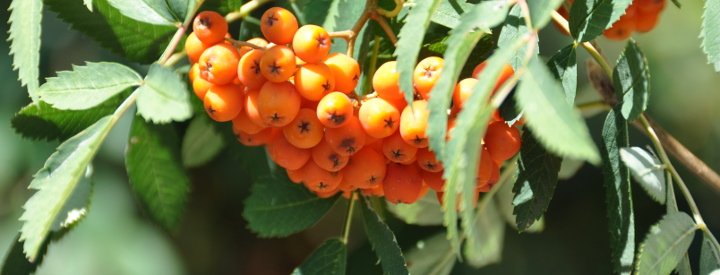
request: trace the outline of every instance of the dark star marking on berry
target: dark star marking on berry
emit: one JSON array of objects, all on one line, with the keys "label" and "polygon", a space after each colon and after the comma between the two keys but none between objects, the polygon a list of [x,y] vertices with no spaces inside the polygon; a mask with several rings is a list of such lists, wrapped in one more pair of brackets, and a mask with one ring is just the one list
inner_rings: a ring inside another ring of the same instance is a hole
[{"label": "dark star marking on berry", "polygon": [[346,138],[341,141],[340,146],[342,148],[344,148],[347,153],[352,154],[356,151],[355,142],[355,138]]},{"label": "dark star marking on berry", "polygon": [[278,114],[279,113],[274,113],[270,118],[272,122],[279,122],[283,120],[283,117]]},{"label": "dark star marking on berry", "polygon": [[278,21],[278,17],[277,19],[274,14],[270,14],[272,15],[268,16],[266,23],[269,26],[273,26],[276,21]]},{"label": "dark star marking on berry", "polygon": [[320,35],[316,37],[316,40],[318,44],[318,47],[323,47],[327,45],[326,41],[326,37],[322,35]]},{"label": "dark star marking on berry", "polygon": [[215,114],[217,111],[210,106],[208,108],[207,106],[207,111],[211,116]]},{"label": "dark star marking on berry", "polygon": [[273,62],[272,66],[271,64],[270,67],[270,72],[273,74],[279,74],[282,68],[279,66],[278,66],[276,62]]},{"label": "dark star marking on berry", "polygon": [[329,186],[326,183],[321,181],[321,182],[318,183],[318,189],[323,190],[327,188]]},{"label": "dark star marking on berry", "polygon": [[371,175],[370,179],[368,181],[369,183],[374,184],[376,183],[378,179],[375,175]]},{"label": "dark star marking on berry", "polygon": [[423,76],[428,78],[432,77],[435,70],[436,69],[429,65],[424,67],[424,71]]},{"label": "dark star marking on berry", "polygon": [[436,168],[436,164],[430,161],[428,161],[427,163],[426,161],[425,167],[429,169],[430,170],[434,170]]},{"label": "dark star marking on berry", "polygon": [[425,140],[426,139],[419,137],[417,134],[416,136],[413,140],[414,143],[417,144],[422,144]]},{"label": "dark star marking on berry", "polygon": [[332,111],[334,112],[329,113],[329,120],[333,122],[334,124],[338,125],[342,124],[345,120],[345,115],[338,115],[336,111]]},{"label": "dark star marking on berry", "polygon": [[393,117],[389,117],[383,120],[385,124],[384,127],[392,129],[394,126],[395,121],[391,118]]},{"label": "dark star marking on berry", "polygon": [[252,64],[251,69],[254,73],[255,74],[260,74],[260,67],[259,60],[253,60],[253,66]]},{"label": "dark star marking on berry", "polygon": [[358,81],[359,79],[359,75],[357,74],[355,74],[352,79],[354,81]]},{"label": "dark star marking on berry", "polygon": [[323,84],[322,83],[322,87],[324,91],[324,92],[328,92],[330,89],[330,85],[329,81],[325,80],[327,81]]},{"label": "dark star marking on berry", "polygon": [[333,168],[336,168],[340,166],[340,158],[338,154],[332,153],[328,158],[332,163],[333,164]]},{"label": "dark star marking on berry", "polygon": [[212,25],[211,21],[212,22],[209,17],[203,17],[199,19],[199,20],[201,24],[200,25],[205,27],[206,28],[210,29]]},{"label": "dark star marking on berry", "polygon": [[298,125],[298,127],[300,131],[300,133],[303,133],[310,132],[310,123],[306,121],[301,121]]},{"label": "dark star marking on berry", "polygon": [[392,150],[391,152],[393,156],[393,158],[398,159],[400,159],[404,154],[400,151],[402,150],[398,149],[396,150]]}]

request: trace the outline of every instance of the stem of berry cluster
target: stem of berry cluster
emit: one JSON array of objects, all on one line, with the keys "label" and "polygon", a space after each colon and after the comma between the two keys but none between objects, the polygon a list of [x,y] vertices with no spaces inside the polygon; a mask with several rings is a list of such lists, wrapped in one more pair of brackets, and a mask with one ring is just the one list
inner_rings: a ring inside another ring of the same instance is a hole
[{"label": "stem of berry cluster", "polygon": [[357,195],[356,192],[353,192],[348,202],[348,206],[343,229],[342,236],[342,242],[346,244],[348,243],[349,236],[351,227],[352,217],[354,206],[357,199]]},{"label": "stem of berry cluster", "polygon": [[226,21],[228,22],[232,22],[241,19],[245,17],[251,12],[262,5],[271,1],[272,0],[250,0],[241,6],[239,10],[229,13],[225,16]]}]

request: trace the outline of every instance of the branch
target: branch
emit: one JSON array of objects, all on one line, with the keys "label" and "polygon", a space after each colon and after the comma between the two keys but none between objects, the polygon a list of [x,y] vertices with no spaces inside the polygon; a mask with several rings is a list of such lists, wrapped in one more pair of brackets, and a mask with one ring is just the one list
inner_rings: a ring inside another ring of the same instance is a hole
[{"label": "branch", "polygon": [[249,14],[251,12],[260,6],[268,2],[270,2],[270,0],[252,0],[248,2],[247,2],[241,6],[239,10],[229,13],[225,16],[226,21],[229,23],[243,18]]},{"label": "branch", "polygon": [[373,20],[377,22],[378,24],[383,30],[388,37],[388,38],[392,43],[393,45],[397,44],[398,40],[398,39],[394,32],[385,18],[374,12],[373,11],[370,16]]}]

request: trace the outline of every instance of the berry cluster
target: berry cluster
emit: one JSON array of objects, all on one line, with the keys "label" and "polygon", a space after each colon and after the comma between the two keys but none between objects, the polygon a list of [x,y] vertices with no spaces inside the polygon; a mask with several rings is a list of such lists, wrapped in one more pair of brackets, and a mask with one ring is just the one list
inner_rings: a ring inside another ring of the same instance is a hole
[{"label": "berry cluster", "polygon": [[[625,14],[608,29],[604,31],[604,36],[609,39],[616,40],[624,40],[630,37],[633,31],[640,32],[649,32],[657,25],[661,11],[665,8],[666,0],[634,0],[630,6],[626,9]],[[562,6],[558,11],[563,17],[568,18],[568,11]],[[575,0],[567,0],[568,3],[572,5]]]},{"label": "berry cluster", "polygon": [[[419,62],[414,72],[416,99],[408,105],[399,86],[395,60],[382,64],[372,77],[373,94],[359,99],[353,92],[360,76],[359,62],[344,54],[330,53],[331,37],[322,27],[311,25],[299,27],[295,16],[287,10],[275,7],[266,11],[261,18],[261,30],[265,39],[255,38],[248,40],[254,47],[227,39],[227,24],[222,16],[214,12],[202,12],[194,19],[193,32],[188,38],[185,47],[192,65],[189,75],[195,93],[204,103],[205,110],[212,119],[219,122],[231,122],[238,141],[247,146],[265,146],[271,159],[286,170],[291,181],[302,184],[320,197],[329,197],[341,192],[347,196],[356,189],[368,196],[383,196],[392,203],[412,203],[421,197],[431,188],[441,194],[444,183],[442,177],[443,165],[429,149],[426,133],[428,116],[427,99],[443,68],[444,60],[439,57],[428,57]],[[477,192],[487,192],[499,177],[499,166],[518,152],[520,145],[519,129],[507,124],[496,114],[483,141],[481,162],[478,168]],[[478,78],[467,78],[458,83],[454,92],[449,127],[453,127],[455,116],[469,96]],[[498,80],[496,89],[515,72],[508,64]],[[485,68],[483,62],[472,73],[476,77]]]}]

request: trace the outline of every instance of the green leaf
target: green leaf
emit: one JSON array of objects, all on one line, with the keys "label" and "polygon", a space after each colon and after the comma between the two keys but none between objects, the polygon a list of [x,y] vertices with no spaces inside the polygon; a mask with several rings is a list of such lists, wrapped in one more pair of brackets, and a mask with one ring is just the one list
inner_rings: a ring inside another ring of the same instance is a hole
[{"label": "green leaf", "polygon": [[202,6],[203,10],[211,10],[216,11],[221,14],[226,14],[235,11],[239,10],[243,4],[244,0],[205,0]]},{"label": "green leaf", "polygon": [[399,37],[394,54],[397,58],[397,70],[399,74],[399,82],[400,90],[404,92],[405,98],[407,102],[412,102],[414,93],[413,78],[413,72],[417,62],[417,58],[420,51],[425,33],[430,23],[430,18],[436,8],[441,1],[437,0],[418,1],[410,10],[402,28],[399,33]]},{"label": "green leaf", "polygon": [[361,200],[362,208],[362,214],[367,235],[370,242],[382,266],[384,274],[408,274],[407,266],[401,250],[393,233],[371,206],[364,198]]},{"label": "green leaf", "polygon": [[87,7],[88,10],[92,12],[93,10],[93,0],[83,0],[83,4]]},{"label": "green leaf", "polygon": [[716,27],[720,25],[720,3],[716,1],[705,1],[705,4],[702,19],[703,19],[700,37],[701,37],[703,50],[708,58],[708,62],[714,66],[715,71],[720,72],[720,28]]},{"label": "green leaf", "polygon": [[563,0],[534,0],[532,1],[528,1],[527,3],[530,13],[531,23],[533,24],[533,28],[537,30],[541,29],[550,21],[552,13],[565,1]]},{"label": "green leaf", "polygon": [[186,131],[185,135],[182,142],[182,162],[185,167],[195,167],[200,166],[210,161],[221,152],[224,146],[224,142],[223,138],[209,119],[205,116],[199,116],[192,120]]},{"label": "green leaf", "polygon": [[664,167],[660,161],[653,155],[639,147],[620,148],[620,156],[623,162],[629,169],[633,178],[648,194],[652,198],[661,204],[665,204],[667,191],[664,173]]},{"label": "green leaf", "polygon": [[569,45],[560,50],[548,60],[548,65],[553,76],[561,82],[566,99],[569,104],[574,104],[576,95],[578,74],[577,76],[576,49],[574,45]]},{"label": "green leaf", "polygon": [[145,63],[150,63],[158,58],[162,53],[177,29],[173,26],[160,26],[143,23],[124,16],[115,8],[110,5],[106,0],[93,0],[95,9],[92,13],[85,7],[82,1],[52,0],[43,0],[49,9],[57,13],[62,20],[70,24],[72,28],[85,34],[97,41],[104,47],[130,60]]},{"label": "green leaf", "polygon": [[[327,31],[338,31],[351,29],[364,10],[365,4],[366,1],[348,0],[333,0],[333,1],[327,10],[327,14],[325,15],[325,19],[322,25]],[[343,42],[338,43],[333,43],[331,50],[333,52],[346,52],[347,44]],[[357,36],[362,36],[362,30],[361,33]],[[356,47],[356,51],[361,47]]]},{"label": "green leaf", "polygon": [[141,22],[143,22],[155,25],[167,25],[171,26],[177,23],[181,23],[171,13],[167,2],[163,0],[108,0],[108,3],[125,16]]},{"label": "green leaf", "polygon": [[556,81],[546,66],[535,58],[529,62],[527,72],[522,75],[521,81],[515,95],[519,107],[525,114],[527,125],[533,132],[544,147],[560,156],[567,156],[584,160],[597,165],[600,161],[600,156],[591,138],[587,128],[582,118],[564,98],[561,85]]},{"label": "green leaf", "polygon": [[189,91],[184,81],[180,79],[179,75],[167,68],[156,63],[151,66],[142,86],[138,87],[137,109],[138,113],[148,121],[155,123],[167,123],[173,121],[184,121],[192,116],[192,108],[189,99]]},{"label": "green leaf", "polygon": [[346,245],[338,239],[330,239],[317,248],[302,264],[293,271],[292,275],[341,275],[346,273],[347,251]]},{"label": "green leaf", "polygon": [[677,212],[666,215],[655,225],[650,229],[639,249],[635,273],[640,274],[670,274],[684,256],[692,242],[697,226],[688,214],[681,212]]},{"label": "green leaf", "polygon": [[699,274],[710,274],[712,271],[720,269],[720,251],[715,247],[710,239],[705,235],[703,235],[703,240],[701,248],[701,253],[699,263]]},{"label": "green leaf", "polygon": [[123,100],[124,96],[117,96],[106,101],[99,105],[89,109],[76,111],[70,110],[59,110],[44,102],[40,101],[30,104],[22,108],[12,119],[11,123],[16,132],[27,138],[50,140],[64,140],[73,136],[88,127],[101,118],[112,113]]},{"label": "green leaf", "polygon": [[250,195],[245,201],[243,216],[248,222],[248,226],[251,231],[255,232],[261,237],[284,237],[304,230],[314,225],[324,216],[337,201],[337,197],[326,199],[319,198],[301,185],[295,184],[289,181],[284,175],[267,176],[261,177],[253,184]]},{"label": "green leaf", "polygon": [[148,123],[137,115],[133,121],[129,137],[125,163],[132,188],[149,210],[151,216],[168,229],[172,229],[176,227],[182,215],[189,192],[189,180],[180,161],[180,144],[177,134],[172,125],[156,125]]},{"label": "green leaf", "polygon": [[452,29],[456,28],[460,23],[460,17],[468,10],[473,8],[474,4],[468,3],[464,0],[450,0],[446,1],[441,1],[435,12],[432,13],[431,17],[431,21],[446,27]]},{"label": "green leaf", "polygon": [[[521,38],[529,33],[529,28],[525,25],[525,21],[522,15],[522,10],[519,5],[515,5],[510,9],[509,13],[501,27],[497,43],[498,48],[514,47],[512,45]],[[526,47],[521,47],[516,50],[510,64],[516,70],[522,66],[523,60],[525,55]],[[539,54],[539,47],[535,47],[535,54]]]},{"label": "green leaf", "polygon": [[643,112],[647,109],[647,105],[650,79],[648,64],[644,55],[633,39],[630,39],[619,59],[613,73],[613,82],[617,97],[620,101],[622,115],[628,120],[634,120]]},{"label": "green leaf", "polygon": [[48,244],[50,240],[49,236],[43,244],[37,261],[33,262],[28,260],[23,252],[23,242],[20,241],[20,234],[14,240],[10,249],[5,257],[0,271],[0,275],[29,275],[34,273],[41,264],[46,253]]},{"label": "green leaf", "polygon": [[424,226],[441,225],[443,221],[443,213],[434,192],[427,192],[423,197],[414,203],[410,204],[388,204],[387,209],[397,217],[406,223]]},{"label": "green leaf", "polygon": [[425,240],[420,241],[411,249],[406,253],[407,257],[406,257],[410,274],[417,275],[448,275],[452,270],[456,262],[451,246],[446,238],[444,232],[433,236]]},{"label": "green leaf", "polygon": [[579,0],[574,2],[571,8],[570,13],[569,25],[571,34],[579,42],[584,42],[592,40],[601,34],[604,30],[608,28],[624,14],[626,9],[632,2],[632,0]]},{"label": "green leaf", "polygon": [[[518,230],[517,217],[514,213],[513,196],[514,198],[513,187],[513,183],[516,182],[519,170],[512,174],[515,176],[507,177],[506,182],[498,183],[502,185],[495,195],[496,200],[495,200],[498,210],[506,223],[510,225],[513,229]],[[545,225],[544,218],[542,217],[522,231],[525,233],[538,233],[543,231]]]},{"label": "green leaf", "polygon": [[513,187],[513,191],[515,195],[512,202],[518,230],[523,231],[527,229],[536,221],[541,218],[547,209],[552,198],[558,179],[558,173],[560,169],[561,159],[545,149],[534,136],[531,129],[525,129],[522,135],[523,146],[520,151],[520,157],[518,161],[519,173],[518,178]]},{"label": "green leaf", "polygon": [[62,209],[72,196],[83,176],[90,162],[98,150],[100,146],[117,119],[111,116],[106,116],[89,127],[61,144],[57,149],[48,159],[43,168],[36,173],[29,187],[38,191],[23,205],[25,210],[20,219],[24,223],[21,230],[21,239],[24,243],[24,250],[27,257],[30,261],[34,261],[38,256],[43,242],[53,227],[56,220],[63,215]]},{"label": "green leaf", "polygon": [[31,98],[36,99],[36,91],[39,85],[40,48],[41,46],[41,27],[43,4],[42,0],[12,0],[9,8],[10,14],[8,22],[10,26],[8,33],[10,45],[10,55],[13,55],[13,70],[18,70],[18,76],[22,85],[27,87]]},{"label": "green leaf", "polygon": [[85,66],[73,66],[73,71],[59,71],[57,77],[48,78],[46,83],[39,88],[38,98],[50,104],[55,108],[65,110],[85,110],[96,106],[127,89],[142,84],[142,78],[133,70],[121,64],[104,62],[96,63],[87,62]]},{"label": "green leaf", "polygon": [[561,165],[561,166],[558,177],[561,180],[566,180],[571,178],[575,176],[579,170],[583,167],[584,163],[584,161],[577,160],[570,158],[563,158]]},{"label": "green leaf", "polygon": [[604,182],[608,215],[608,227],[610,234],[611,260],[615,273],[631,274],[635,247],[635,235],[634,216],[629,171],[620,158],[620,149],[629,145],[628,136],[627,121],[611,109],[606,118],[602,132],[603,143],[602,148]]},{"label": "green leaf", "polygon": [[478,268],[495,263],[501,262],[502,256],[505,228],[505,223],[499,212],[494,199],[491,200],[484,209],[480,209],[476,216],[475,226],[477,229],[475,232],[476,236],[472,238],[465,244],[464,251],[465,259],[469,265]]}]

